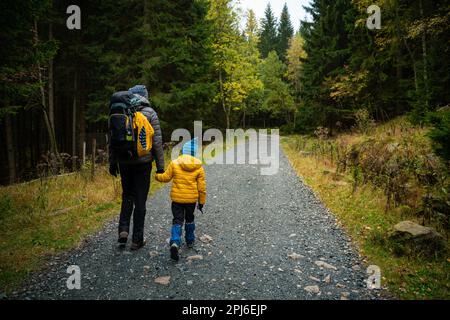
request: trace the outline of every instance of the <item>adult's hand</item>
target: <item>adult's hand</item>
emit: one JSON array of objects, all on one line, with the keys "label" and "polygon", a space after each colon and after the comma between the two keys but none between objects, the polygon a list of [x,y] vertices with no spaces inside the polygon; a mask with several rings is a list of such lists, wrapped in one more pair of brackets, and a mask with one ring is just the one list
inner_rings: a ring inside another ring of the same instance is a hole
[{"label": "adult's hand", "polygon": [[203,215],[203,208],[204,204],[200,204],[199,202],[198,206],[198,210],[201,212],[202,212]]},{"label": "adult's hand", "polygon": [[109,172],[112,176],[117,177],[117,175],[119,172],[118,164],[116,163],[110,163],[109,170]]}]

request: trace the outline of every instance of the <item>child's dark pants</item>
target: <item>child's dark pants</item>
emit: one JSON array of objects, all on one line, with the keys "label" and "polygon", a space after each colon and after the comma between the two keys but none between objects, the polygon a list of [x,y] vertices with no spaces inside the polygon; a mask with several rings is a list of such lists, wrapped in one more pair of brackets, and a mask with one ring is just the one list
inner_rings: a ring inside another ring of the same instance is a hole
[{"label": "child's dark pants", "polygon": [[185,221],[188,223],[194,222],[194,213],[196,205],[196,203],[190,204],[184,204],[173,202],[172,202],[173,224],[174,225],[176,224],[183,225]]},{"label": "child's dark pants", "polygon": [[123,192],[122,195],[122,204],[119,222],[119,233],[123,231],[129,232],[131,216],[133,213],[133,232],[132,241],[135,243],[142,243],[143,241],[145,214],[146,216],[146,203],[150,185],[151,164],[147,163],[142,164],[132,164],[128,165],[124,164],[119,164]]},{"label": "child's dark pants", "polygon": [[195,239],[195,235],[194,233],[195,229],[194,214],[196,206],[196,203],[189,204],[185,204],[174,202],[172,202],[173,223],[171,233],[171,237],[170,244],[175,243],[179,246],[181,245],[181,241],[182,227],[185,222],[185,239],[188,244],[193,243]]}]

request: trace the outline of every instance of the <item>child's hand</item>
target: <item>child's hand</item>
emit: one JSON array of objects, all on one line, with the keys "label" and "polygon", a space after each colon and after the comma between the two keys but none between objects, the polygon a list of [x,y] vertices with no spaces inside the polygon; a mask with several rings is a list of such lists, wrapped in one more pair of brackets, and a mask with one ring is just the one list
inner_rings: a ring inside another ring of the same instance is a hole
[{"label": "child's hand", "polygon": [[201,212],[202,212],[203,215],[203,208],[204,204],[200,204],[199,202],[198,206],[198,210]]}]

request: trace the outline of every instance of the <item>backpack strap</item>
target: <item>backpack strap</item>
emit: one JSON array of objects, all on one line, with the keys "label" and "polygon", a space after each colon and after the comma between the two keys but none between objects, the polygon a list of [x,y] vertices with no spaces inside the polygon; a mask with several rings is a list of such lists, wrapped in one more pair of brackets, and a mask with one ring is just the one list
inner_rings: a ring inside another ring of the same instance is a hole
[{"label": "backpack strap", "polygon": [[124,103],[119,102],[117,103],[113,103],[110,107],[111,110],[118,109],[126,109],[129,107]]}]

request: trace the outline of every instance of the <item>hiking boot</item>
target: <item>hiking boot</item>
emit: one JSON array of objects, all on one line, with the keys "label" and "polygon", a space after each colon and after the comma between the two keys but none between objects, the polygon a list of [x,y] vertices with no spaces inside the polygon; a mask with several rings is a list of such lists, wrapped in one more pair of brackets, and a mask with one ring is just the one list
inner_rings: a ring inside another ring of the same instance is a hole
[{"label": "hiking boot", "polygon": [[185,237],[186,243],[188,248],[192,248],[194,244],[195,240],[195,229],[196,227],[195,222],[191,221],[193,222],[187,223],[185,225]]},{"label": "hiking boot", "polygon": [[130,249],[130,250],[134,251],[139,249],[143,247],[143,245],[144,247],[146,243],[145,239],[144,241],[136,243],[134,242],[132,242]]},{"label": "hiking boot", "polygon": [[119,237],[118,242],[121,244],[126,244],[128,236],[128,232],[127,231],[123,231],[119,233]]},{"label": "hiking boot", "polygon": [[194,247],[195,241],[191,241],[193,242],[187,242],[186,244],[189,249],[192,249]]},{"label": "hiking boot", "polygon": [[179,249],[177,244],[175,243],[173,243],[170,247],[170,251],[171,259],[176,260],[174,261],[178,261],[179,259],[179,251],[178,251]]}]

